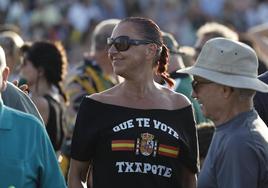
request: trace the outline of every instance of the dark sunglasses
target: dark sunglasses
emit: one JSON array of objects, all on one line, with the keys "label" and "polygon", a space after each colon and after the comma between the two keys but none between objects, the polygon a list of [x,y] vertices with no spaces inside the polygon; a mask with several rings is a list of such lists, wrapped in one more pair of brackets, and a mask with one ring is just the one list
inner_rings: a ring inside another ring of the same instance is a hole
[{"label": "dark sunglasses", "polygon": [[200,81],[194,80],[190,83],[192,84],[193,91],[196,92],[198,91],[198,87],[202,84],[211,84],[215,82],[207,81]]},{"label": "dark sunglasses", "polygon": [[139,45],[155,43],[154,41],[149,40],[145,40],[131,39],[127,36],[120,36],[116,38],[107,38],[107,43],[110,48],[113,44],[114,46],[115,47],[117,51],[127,51],[131,45],[137,45],[135,46]]}]

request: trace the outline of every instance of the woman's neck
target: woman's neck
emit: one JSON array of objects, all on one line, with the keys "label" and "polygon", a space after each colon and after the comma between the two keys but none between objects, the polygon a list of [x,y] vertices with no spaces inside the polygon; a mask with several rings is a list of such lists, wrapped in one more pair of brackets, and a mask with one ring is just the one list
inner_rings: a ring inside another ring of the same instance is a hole
[{"label": "woman's neck", "polygon": [[126,82],[122,83],[122,87],[125,88],[122,90],[122,94],[127,97],[129,97],[135,99],[141,99],[149,97],[152,97],[156,90],[158,86],[158,84],[153,81],[147,82],[143,82],[125,81]]},{"label": "woman's neck", "polygon": [[33,96],[45,96],[43,95],[48,94],[52,93],[53,89],[52,85],[48,83],[45,79],[40,78],[37,83],[34,84],[30,86],[30,92],[31,92]]}]

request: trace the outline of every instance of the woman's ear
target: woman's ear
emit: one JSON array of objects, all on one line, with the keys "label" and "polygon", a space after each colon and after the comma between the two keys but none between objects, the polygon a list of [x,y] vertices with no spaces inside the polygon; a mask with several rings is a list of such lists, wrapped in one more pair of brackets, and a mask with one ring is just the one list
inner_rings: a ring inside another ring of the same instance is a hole
[{"label": "woman's ear", "polygon": [[149,44],[147,49],[146,47],[146,53],[145,51],[146,55],[147,56],[150,58],[155,58],[155,57],[157,54],[157,46],[154,44]]}]

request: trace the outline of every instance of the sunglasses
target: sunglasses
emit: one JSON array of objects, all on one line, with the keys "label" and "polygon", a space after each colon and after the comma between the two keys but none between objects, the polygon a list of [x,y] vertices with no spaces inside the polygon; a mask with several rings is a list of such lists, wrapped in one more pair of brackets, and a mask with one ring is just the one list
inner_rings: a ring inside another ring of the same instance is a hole
[{"label": "sunglasses", "polygon": [[202,84],[211,84],[215,82],[207,81],[200,81],[194,80],[190,83],[192,84],[193,91],[196,92],[198,91],[198,87]]},{"label": "sunglasses", "polygon": [[141,45],[155,43],[154,41],[150,40],[145,40],[131,39],[127,36],[120,36],[116,38],[107,38],[107,43],[110,48],[113,44],[114,46],[115,47],[117,51],[127,51],[131,45],[137,45],[135,46]]}]

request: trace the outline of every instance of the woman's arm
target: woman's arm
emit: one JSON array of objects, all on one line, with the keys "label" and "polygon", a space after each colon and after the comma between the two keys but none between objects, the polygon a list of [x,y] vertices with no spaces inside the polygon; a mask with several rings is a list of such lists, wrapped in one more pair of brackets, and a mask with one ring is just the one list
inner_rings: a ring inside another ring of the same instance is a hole
[{"label": "woman's arm", "polygon": [[88,168],[89,170],[90,163],[89,161],[85,162],[78,161],[73,159],[71,159],[69,175],[68,176],[68,187],[71,188],[83,188],[82,182],[85,183],[87,178]]}]

